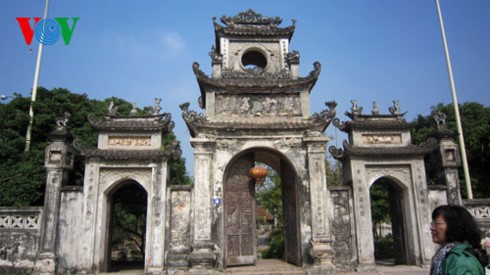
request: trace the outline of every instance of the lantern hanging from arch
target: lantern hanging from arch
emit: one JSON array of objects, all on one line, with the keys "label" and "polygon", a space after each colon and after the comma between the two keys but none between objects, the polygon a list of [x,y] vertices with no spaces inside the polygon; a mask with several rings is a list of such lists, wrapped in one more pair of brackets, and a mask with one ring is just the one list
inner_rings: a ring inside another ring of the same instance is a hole
[{"label": "lantern hanging from arch", "polygon": [[268,170],[264,167],[258,166],[254,166],[256,167],[252,167],[249,171],[250,176],[255,180],[256,184],[260,185],[264,180],[268,173]]}]

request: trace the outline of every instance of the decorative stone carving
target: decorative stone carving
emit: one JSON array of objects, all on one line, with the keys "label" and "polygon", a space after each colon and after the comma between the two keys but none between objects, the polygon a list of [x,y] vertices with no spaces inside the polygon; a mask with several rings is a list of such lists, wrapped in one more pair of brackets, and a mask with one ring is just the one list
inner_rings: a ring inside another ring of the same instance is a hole
[{"label": "decorative stone carving", "polygon": [[57,130],[59,131],[66,130],[66,127],[70,117],[71,117],[71,114],[67,112],[65,112],[63,117],[56,118]]},{"label": "decorative stone carving", "polygon": [[183,119],[188,123],[196,124],[201,125],[201,126],[205,124],[206,120],[205,114],[199,113],[195,112],[197,111],[189,110],[189,107],[190,103],[186,102],[187,103],[180,104],[179,107],[181,108],[182,112]]},{"label": "decorative stone carving", "polygon": [[0,211],[0,230],[11,229],[21,229],[36,230],[40,229],[41,217],[41,212],[29,212],[21,211],[13,212],[9,211],[4,213],[5,212]]},{"label": "decorative stone carving", "polygon": [[300,60],[300,56],[299,51],[295,50],[291,51],[293,52],[287,54],[287,59],[290,64],[299,64]]},{"label": "decorative stone carving", "polygon": [[117,115],[118,110],[119,106],[115,106],[113,101],[111,101],[109,105],[107,114],[110,116],[114,116]]},{"label": "decorative stone carving", "polygon": [[445,120],[446,120],[446,114],[442,112],[438,111],[432,111],[432,114],[431,114],[434,119],[436,123],[438,131],[439,130],[448,130]]},{"label": "decorative stone carving", "polygon": [[210,58],[211,56],[212,62],[213,64],[217,64],[222,63],[223,59],[223,55],[216,51],[215,46],[213,45],[210,52],[209,53]]},{"label": "decorative stone carving", "polygon": [[336,114],[335,108],[338,104],[334,101],[328,101],[330,102],[325,102],[325,104],[328,108],[328,110],[323,110],[319,113],[314,113],[311,117],[312,120],[320,124],[322,123],[326,124],[325,127],[322,132],[323,132],[330,123],[334,118]]},{"label": "decorative stone carving", "polygon": [[361,115],[362,113],[363,107],[359,107],[357,103],[357,100],[351,100],[351,104],[352,104],[351,108],[351,112],[354,116]]},{"label": "decorative stone carving", "polygon": [[139,146],[143,146],[147,147],[151,146],[151,136],[109,136],[108,139],[108,145],[111,146],[126,146],[130,147]]},{"label": "decorative stone carving", "polygon": [[148,186],[151,183],[152,171],[150,168],[128,168],[124,169],[120,168],[104,168],[100,170],[100,174],[99,185],[104,189],[110,184],[112,184],[123,179],[133,179],[140,183],[144,186]]},{"label": "decorative stone carving", "polygon": [[363,141],[363,143],[368,144],[400,144],[402,143],[402,139],[401,134],[364,134],[362,135]]},{"label": "decorative stone carving", "polygon": [[372,115],[379,115],[379,109],[378,109],[376,101],[373,101]]},{"label": "decorative stone carving", "polygon": [[299,94],[295,93],[294,94],[268,95],[270,96],[256,95],[249,95],[245,96],[241,95],[217,95],[215,107],[216,109],[216,113],[222,115],[237,115],[260,116],[301,116],[301,106]]},{"label": "decorative stone carving", "polygon": [[156,116],[160,114],[161,107],[160,104],[162,99],[160,98],[155,98],[155,101],[154,106],[152,110],[152,115],[155,115]]},{"label": "decorative stone carving", "polygon": [[231,17],[222,16],[221,19],[222,23],[232,28],[234,28],[237,24],[254,23],[259,23],[267,25],[271,28],[276,28],[282,21],[282,19],[278,17],[272,18],[264,16],[258,13],[251,9],[249,9],[243,12],[242,12],[235,16]]},{"label": "decorative stone carving", "polygon": [[333,248],[335,252],[335,256],[333,263],[338,267],[346,267],[351,264],[352,254],[352,246],[351,217],[349,201],[350,195],[348,189],[334,189],[330,191],[334,206],[334,218],[332,222],[332,232],[335,237],[335,241],[333,243]]},{"label": "decorative stone carving", "polygon": [[398,100],[393,100],[393,106],[388,108],[390,109],[389,110],[392,115],[396,116],[400,115],[400,111],[399,102]]},{"label": "decorative stone carving", "polygon": [[339,160],[344,158],[345,156],[343,149],[335,147],[336,146],[330,146],[328,149],[329,153],[331,153],[334,158]]}]

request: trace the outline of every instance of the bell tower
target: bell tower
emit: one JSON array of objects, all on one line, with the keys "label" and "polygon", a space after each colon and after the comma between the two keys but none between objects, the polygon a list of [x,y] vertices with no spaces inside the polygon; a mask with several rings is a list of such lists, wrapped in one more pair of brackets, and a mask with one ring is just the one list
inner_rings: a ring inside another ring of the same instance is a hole
[{"label": "bell tower", "polygon": [[[254,117],[272,117],[276,116],[301,117],[309,117],[309,93],[315,83],[320,72],[320,63],[314,63],[314,69],[307,78],[299,78],[299,51],[289,52],[289,44],[295,30],[295,19],[289,27],[279,27],[282,21],[279,17],[265,17],[249,9],[233,17],[221,17],[222,25],[216,22],[216,18],[213,19],[216,41],[210,52],[212,63],[212,74],[210,78],[199,70],[199,64],[194,63],[193,68],[201,89],[200,106],[206,109],[206,116],[219,118],[231,116]],[[265,93],[268,97],[264,98]]]}]

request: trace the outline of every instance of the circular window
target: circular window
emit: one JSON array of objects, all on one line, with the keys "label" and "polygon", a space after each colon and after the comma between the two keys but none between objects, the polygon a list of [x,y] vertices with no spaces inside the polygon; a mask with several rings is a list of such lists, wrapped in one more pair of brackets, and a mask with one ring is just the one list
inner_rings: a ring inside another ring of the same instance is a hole
[{"label": "circular window", "polygon": [[256,50],[252,50],[245,53],[244,53],[241,60],[243,65],[245,69],[263,69],[265,68],[267,64],[267,60],[265,56],[260,52]]}]

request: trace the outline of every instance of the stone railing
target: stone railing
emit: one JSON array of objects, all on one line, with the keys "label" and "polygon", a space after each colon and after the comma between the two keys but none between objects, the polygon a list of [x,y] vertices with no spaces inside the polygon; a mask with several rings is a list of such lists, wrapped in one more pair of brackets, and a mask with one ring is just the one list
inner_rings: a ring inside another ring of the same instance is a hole
[{"label": "stone railing", "polygon": [[470,212],[474,217],[476,219],[490,219],[490,199],[473,199],[469,200],[464,200],[464,205]]},{"label": "stone railing", "polygon": [[42,207],[24,207],[20,208],[14,207],[0,207],[0,231],[11,230],[40,230],[42,217]]},{"label": "stone railing", "polygon": [[474,217],[479,225],[484,237],[490,237],[490,199],[474,199],[470,200],[463,200],[464,205]]}]

